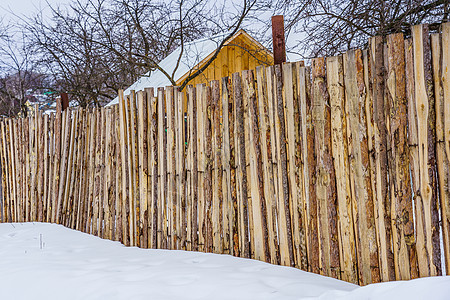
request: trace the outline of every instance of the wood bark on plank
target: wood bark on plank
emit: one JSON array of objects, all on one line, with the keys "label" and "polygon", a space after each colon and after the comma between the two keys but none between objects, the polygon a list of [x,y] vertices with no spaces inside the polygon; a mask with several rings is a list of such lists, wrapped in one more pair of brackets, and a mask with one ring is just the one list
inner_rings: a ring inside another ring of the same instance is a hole
[{"label": "wood bark on plank", "polygon": [[127,121],[128,129],[128,137],[129,145],[128,149],[129,161],[128,160],[129,169],[130,195],[129,209],[130,223],[130,241],[132,246],[139,246],[140,240],[139,215],[140,210],[139,203],[140,200],[138,190],[139,190],[138,165],[137,143],[136,138],[137,131],[136,112],[136,95],[135,91],[131,91],[127,104],[128,106],[128,123]]},{"label": "wood bark on plank", "polygon": [[205,224],[205,252],[213,252],[213,236],[212,213],[212,165],[214,160],[212,150],[212,110],[211,87],[206,85],[205,95],[204,93],[205,108],[203,122],[204,120],[204,134],[202,137],[206,139],[204,144],[205,148],[205,165],[204,176],[205,202]]},{"label": "wood bark on plank", "polygon": [[81,131],[83,126],[83,115],[82,110],[78,109],[74,112],[77,114],[77,118],[74,141],[73,167],[73,171],[70,188],[69,195],[70,193],[69,204],[70,202],[68,211],[69,217],[66,221],[67,227],[74,229],[76,228],[76,220],[78,207],[79,185],[80,180],[81,182],[80,171],[80,165],[82,161],[81,154],[81,145],[82,135]]},{"label": "wood bark on plank", "polygon": [[205,176],[207,160],[206,162],[205,128],[205,118],[207,117],[206,106],[206,84],[199,84],[196,86],[197,112],[196,110],[197,127],[196,125],[197,133],[196,141],[197,143],[197,158],[198,190],[198,201],[197,205],[198,221],[198,251],[205,252],[206,232],[205,209]]},{"label": "wood bark on plank", "polygon": [[186,250],[187,228],[186,182],[185,154],[186,144],[186,137],[185,139],[186,127],[185,114],[186,108],[184,104],[184,93],[177,89],[175,93],[176,133],[176,175],[177,197],[176,201],[177,203],[177,226],[179,249]]},{"label": "wood bark on plank", "polygon": [[234,119],[235,127],[235,151],[236,155],[235,159],[236,171],[237,200],[238,204],[239,232],[239,248],[240,256],[246,258],[250,258],[250,240],[248,218],[248,200],[247,181],[246,164],[245,147],[244,112],[242,86],[242,81],[239,73],[234,73],[232,76],[232,83],[233,95],[235,107]]},{"label": "wood bark on plank", "polygon": [[222,206],[222,217],[220,221],[222,222],[223,245],[223,254],[232,254],[232,237],[231,233],[232,223],[231,224],[232,213],[230,197],[230,164],[229,131],[228,108],[228,101],[229,96],[227,84],[228,84],[228,78],[226,77],[222,79],[221,83],[222,88],[220,97],[221,97],[220,101],[221,107],[217,109],[221,112],[222,121],[221,126],[220,136],[218,137],[221,141],[221,158],[220,156],[222,173],[220,176],[222,177],[222,181],[217,183],[222,191],[221,191],[223,199]]},{"label": "wood bark on plank", "polygon": [[[413,108],[415,112],[416,119],[411,120],[415,122],[417,132],[411,134],[416,136],[418,167],[413,174],[413,176],[418,176],[418,185],[414,191],[416,208],[417,252],[419,271],[420,277],[441,275],[441,260],[439,234],[440,229],[439,220],[439,213],[437,192],[435,143],[436,137],[436,121],[435,100],[433,88],[432,67],[430,43],[430,39],[427,25],[417,25],[412,27],[414,71],[414,93],[415,99]],[[422,252],[425,248],[427,252]]]},{"label": "wood bark on plank", "polygon": [[163,88],[158,88],[157,114],[158,130],[157,132],[158,156],[158,207],[157,208],[158,212],[157,249],[167,249],[167,212],[165,208],[167,192],[166,175],[167,166],[166,155],[166,141],[165,134],[166,136],[165,113],[165,94]]},{"label": "wood bark on plank", "polygon": [[346,105],[347,129],[348,145],[350,161],[350,177],[352,185],[352,197],[354,204],[354,219],[356,224],[356,228],[358,256],[358,265],[360,280],[360,284],[365,285],[374,282],[379,282],[380,275],[379,274],[377,246],[374,215],[373,199],[369,159],[366,114],[366,88],[364,80],[364,70],[362,52],[361,50],[353,50],[344,54],[344,72],[346,96]]},{"label": "wood bark on plank", "polygon": [[[30,162],[29,139],[29,122],[30,118],[26,117],[23,122],[22,130],[23,128],[22,136],[24,156],[24,178],[23,178],[25,186],[24,189],[24,221],[27,222],[30,220]],[[53,192],[49,193],[50,202],[52,198]],[[53,180],[50,183],[52,189],[54,185]],[[48,215],[50,215],[49,222],[51,222],[51,210]],[[51,166],[53,173],[54,167],[53,169],[53,162]],[[55,151],[53,146],[53,152]],[[5,184],[5,190],[7,187]],[[50,203],[50,207],[52,204]]]},{"label": "wood bark on plank", "polygon": [[62,131],[61,133],[62,126],[61,101],[57,101],[54,132],[55,138],[55,150],[54,154],[53,175],[52,198],[52,209],[51,213],[52,219],[52,223],[56,223],[56,211],[57,201],[59,190],[59,185],[60,175],[59,171],[61,151],[61,139]]},{"label": "wood bark on plank", "polygon": [[412,217],[412,199],[410,182],[409,161],[409,148],[407,142],[407,118],[406,95],[405,68],[405,61],[404,40],[402,34],[394,34],[388,36],[387,49],[387,81],[386,102],[389,106],[389,112],[387,120],[388,127],[388,136],[390,147],[388,154],[389,156],[391,209],[391,214],[393,237],[394,267],[397,280],[407,280],[416,277],[417,270],[410,263],[416,259],[413,218]]},{"label": "wood bark on plank", "polygon": [[379,36],[370,39],[370,62],[371,76],[370,81],[372,88],[374,130],[374,160],[376,196],[374,198],[375,220],[378,231],[377,237],[379,253],[381,281],[386,281],[395,280],[394,263],[394,259],[391,244],[392,233],[391,224],[391,203],[389,193],[387,150],[387,131],[385,101],[385,74],[384,51],[383,38]]},{"label": "wood bark on plank", "polygon": [[148,114],[147,105],[147,94],[143,91],[139,91],[137,95],[138,109],[137,107],[138,119],[138,137],[137,141],[138,143],[139,175],[140,214],[139,219],[139,224],[141,237],[140,244],[142,248],[148,248],[148,172],[148,160],[147,129],[148,122],[147,119]]},{"label": "wood bark on plank", "polygon": [[442,224],[442,229],[446,274],[450,276],[450,70],[450,23],[444,23],[442,26],[442,33],[440,37],[438,34],[433,34],[431,38],[432,44],[433,72],[434,84],[436,99],[436,143],[439,189]]},{"label": "wood bark on plank", "polygon": [[177,215],[176,208],[176,194],[177,192],[175,182],[175,133],[174,123],[175,121],[174,108],[175,110],[174,101],[174,88],[168,85],[165,90],[166,92],[166,108],[167,118],[166,116],[167,128],[166,130],[167,134],[167,190],[168,188],[167,198],[168,236],[168,249],[177,249],[177,244],[176,219]]},{"label": "wood bark on plank", "polygon": [[275,116],[275,120],[277,144],[277,151],[278,183],[278,214],[278,228],[279,230],[281,265],[294,266],[295,262],[293,247],[292,229],[290,213],[290,202],[287,159],[286,134],[286,126],[283,96],[283,82],[281,66],[277,65],[274,68],[274,82],[275,88],[274,107],[276,112]]},{"label": "wood bark on plank", "polygon": [[350,181],[350,173],[348,160],[347,133],[347,121],[345,115],[345,98],[344,75],[344,69],[342,56],[328,57],[326,61],[327,73],[327,83],[330,96],[332,140],[332,149],[334,165],[336,172],[336,186],[338,206],[339,225],[338,229],[340,250],[341,279],[353,283],[358,284],[358,276],[356,246],[356,238],[354,230],[353,205]]},{"label": "wood bark on plank", "polygon": [[[15,163],[16,173],[16,180],[18,193],[17,196],[18,197],[17,202],[17,222],[23,222],[23,190],[22,183],[23,185],[22,164],[22,157],[23,153],[21,150],[21,131],[22,133],[21,125],[22,119],[17,119],[15,127],[16,133],[14,137],[15,139],[15,145],[16,159]],[[41,153],[42,157],[41,161],[43,162],[44,158],[44,153]],[[43,216],[41,216],[41,221],[43,221]],[[42,144],[41,148],[44,148],[44,145]],[[42,172],[42,177],[44,177],[43,174],[45,172]],[[43,206],[42,212],[45,210]],[[43,180],[42,183],[42,190],[43,188]]]},{"label": "wood bark on plank", "polygon": [[303,191],[303,179],[301,175],[300,156],[301,147],[300,140],[300,123],[297,80],[297,70],[295,64],[285,63],[282,67],[283,73],[284,91],[283,95],[284,99],[286,128],[287,146],[287,157],[289,180],[289,204],[292,229],[294,257],[294,261],[295,267],[302,268],[306,267],[306,252],[305,233],[304,229],[301,225],[303,221],[302,197]]},{"label": "wood bark on plank", "polygon": [[158,201],[159,190],[158,181],[158,135],[158,116],[157,112],[158,102],[157,104],[158,98],[154,97],[154,89],[147,89],[146,91],[149,98],[148,104],[149,116],[149,146],[151,154],[149,158],[149,170],[151,173],[151,208],[150,212],[151,218],[151,233],[150,242],[151,248],[156,249],[158,245],[157,239],[158,237],[158,226],[159,222],[158,207],[159,206]]},{"label": "wood bark on plank", "polygon": [[324,58],[318,58],[312,60],[313,96],[313,105],[312,120],[315,124],[315,146],[317,163],[316,174],[316,192],[318,208],[319,222],[320,249],[322,274],[336,278],[340,278],[338,233],[337,232],[337,204],[335,175],[331,153],[331,120],[329,100],[326,84],[325,62]]},{"label": "wood bark on plank", "polygon": [[[122,232],[123,234],[122,241],[126,246],[130,246],[129,227],[129,183],[128,178],[129,174],[128,167],[128,152],[127,147],[128,143],[127,132],[127,113],[126,111],[127,107],[126,103],[126,99],[123,94],[123,90],[119,90],[119,113],[120,133],[121,155],[121,162],[122,174],[121,178],[122,186]],[[91,140],[92,143],[92,137]]]},{"label": "wood bark on plank", "polygon": [[223,253],[224,244],[223,237],[224,236],[223,229],[224,224],[223,220],[223,194],[222,183],[223,179],[222,150],[222,140],[221,113],[222,107],[220,89],[220,82],[216,80],[211,82],[212,96],[211,114],[212,120],[211,119],[212,135],[212,156],[213,160],[212,177],[212,212],[213,234],[213,253]]},{"label": "wood bark on plank", "polygon": [[197,93],[197,89],[192,86],[188,86],[187,90],[188,102],[189,134],[188,146],[189,152],[189,164],[191,183],[191,196],[190,194],[192,208],[191,227],[191,251],[198,251],[199,247],[199,236],[198,191],[198,179],[199,175],[198,170],[198,154],[197,131],[197,106],[198,100]]},{"label": "wood bark on plank", "polygon": [[262,160],[262,164],[264,180],[264,194],[267,222],[267,228],[269,255],[268,253],[269,262],[273,264],[278,264],[278,252],[279,254],[277,235],[277,225],[276,220],[277,216],[275,188],[275,181],[273,169],[273,158],[272,145],[273,141],[271,137],[273,135],[274,128],[269,115],[273,115],[273,111],[269,111],[269,101],[273,102],[273,91],[272,86],[269,87],[267,82],[266,71],[263,67],[256,67],[258,107],[260,134],[260,139]]},{"label": "wood bark on plank", "polygon": [[249,139],[249,169],[247,173],[249,177],[249,186],[251,202],[250,201],[253,217],[253,221],[251,225],[254,227],[254,247],[255,259],[270,262],[270,257],[268,236],[267,211],[264,190],[264,182],[262,156],[261,149],[260,128],[260,124],[258,108],[259,104],[257,99],[254,74],[253,71],[243,71],[243,78],[244,102],[247,102],[248,118],[248,123]]}]

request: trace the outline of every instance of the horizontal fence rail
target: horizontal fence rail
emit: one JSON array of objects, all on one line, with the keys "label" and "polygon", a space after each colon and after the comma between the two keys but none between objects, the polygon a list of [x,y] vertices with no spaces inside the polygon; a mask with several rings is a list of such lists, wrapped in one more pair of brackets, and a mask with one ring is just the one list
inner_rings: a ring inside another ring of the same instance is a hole
[{"label": "horizontal fence rail", "polygon": [[56,114],[46,115],[38,111],[27,118],[3,119],[0,123],[0,151],[2,174],[2,194],[1,217],[3,222],[53,222],[108,239],[143,248],[176,249],[227,254],[290,266],[363,285],[375,282],[441,275],[444,267],[450,275],[450,23],[442,25],[442,32],[429,35],[427,25],[413,26],[411,39],[406,39],[400,34],[371,38],[368,50],[353,50],[339,56],[313,59],[310,67],[298,62],[236,73],[231,77],[179,91],[178,87],[149,88],[126,96],[119,92],[119,105],[97,109],[58,110]]}]

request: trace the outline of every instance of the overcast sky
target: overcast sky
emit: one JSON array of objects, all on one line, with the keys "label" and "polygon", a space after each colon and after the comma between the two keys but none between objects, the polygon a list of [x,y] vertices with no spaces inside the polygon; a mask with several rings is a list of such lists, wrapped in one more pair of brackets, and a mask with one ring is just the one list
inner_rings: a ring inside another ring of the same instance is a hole
[{"label": "overcast sky", "polygon": [[51,4],[66,3],[71,2],[68,0],[0,0],[0,14],[6,19],[11,19],[11,12],[19,16],[28,15],[38,12],[41,10],[45,10],[47,6],[47,2]]}]

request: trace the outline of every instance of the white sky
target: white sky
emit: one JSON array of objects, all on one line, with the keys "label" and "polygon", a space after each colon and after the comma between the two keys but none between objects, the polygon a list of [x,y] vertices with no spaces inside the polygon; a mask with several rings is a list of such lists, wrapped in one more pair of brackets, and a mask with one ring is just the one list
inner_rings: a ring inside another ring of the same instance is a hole
[{"label": "white sky", "polygon": [[68,3],[71,1],[69,0],[0,0],[0,15],[6,19],[11,21],[11,18],[14,18],[13,14],[20,16],[27,16],[38,12],[44,9],[48,6],[47,2],[51,4]]},{"label": "white sky", "polygon": [[[0,0],[0,18],[7,22],[15,21],[13,20],[18,17],[21,18],[32,15],[41,11],[43,11],[45,16],[48,4],[54,5],[61,4],[69,4],[74,0]],[[293,34],[288,36],[286,42],[287,48],[292,47],[301,36]],[[288,60],[293,61],[301,59],[295,55],[291,53],[288,53]],[[245,24],[246,22],[243,23],[245,29],[246,28],[256,26],[261,26],[258,24]],[[267,14],[267,19],[269,20],[271,14],[268,10]],[[268,36],[272,35],[270,29],[266,34]],[[230,0],[225,0],[226,4],[230,2]],[[46,13],[49,14],[48,8]]]}]

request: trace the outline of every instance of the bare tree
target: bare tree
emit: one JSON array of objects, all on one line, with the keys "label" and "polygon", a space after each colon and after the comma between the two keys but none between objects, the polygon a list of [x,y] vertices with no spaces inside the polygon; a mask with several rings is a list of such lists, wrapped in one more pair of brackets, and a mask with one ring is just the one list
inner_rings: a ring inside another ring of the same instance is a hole
[{"label": "bare tree", "polygon": [[[200,37],[210,36],[218,32],[228,32],[224,36],[212,58],[201,68],[192,72],[182,84],[182,88],[202,72],[216,57],[226,41],[238,31],[243,21],[257,1],[244,0],[234,14],[223,15],[224,5],[200,0],[176,0],[172,1],[138,0],[76,0],[69,6],[51,6],[51,17],[50,21],[40,14],[26,20],[25,28],[28,33],[29,46],[41,68],[53,76],[53,88],[60,92],[66,92],[83,107],[90,105],[98,106],[115,97],[118,90],[128,86],[144,74],[150,71],[158,70],[164,74],[172,84],[176,85],[175,72],[179,68],[185,44]],[[182,47],[174,69],[166,70],[160,66],[159,62],[178,47]]]},{"label": "bare tree", "polygon": [[34,91],[44,85],[46,80],[46,76],[38,72],[32,58],[33,54],[26,44],[25,38],[22,32],[18,31],[16,27],[1,21],[0,26],[0,115],[6,116],[14,116],[20,113],[23,115],[27,115],[27,109],[26,102],[31,98]]},{"label": "bare tree", "polygon": [[[402,32],[409,34],[410,26],[422,23],[431,23],[431,29],[436,29],[439,24],[448,21],[450,0],[394,0],[390,1],[380,0],[290,0],[266,1],[259,1],[260,9],[271,11],[275,14],[283,14],[285,18],[287,35],[294,35],[298,37],[297,43],[290,43],[289,51],[299,54],[305,58],[336,54],[351,48],[365,47],[369,37],[377,35],[385,35],[396,32]],[[266,28],[271,25],[265,20],[258,20],[266,23]]]}]

